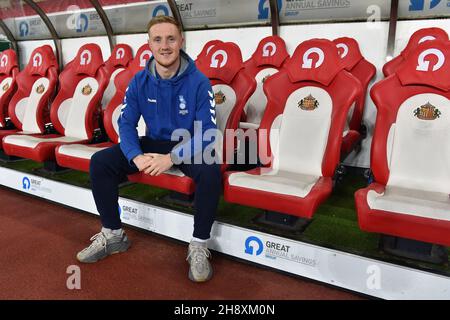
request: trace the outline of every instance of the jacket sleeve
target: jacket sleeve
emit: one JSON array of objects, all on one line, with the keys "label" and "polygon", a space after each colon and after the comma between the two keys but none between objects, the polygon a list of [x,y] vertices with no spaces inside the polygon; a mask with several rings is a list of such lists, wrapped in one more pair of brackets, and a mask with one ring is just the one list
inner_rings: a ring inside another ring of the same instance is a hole
[{"label": "jacket sleeve", "polygon": [[[213,135],[212,141],[205,141],[204,137],[205,132],[210,129],[217,129],[216,120],[214,94],[209,80],[207,78],[201,82],[198,88],[196,96],[196,114],[195,118],[196,124],[194,124],[194,136],[185,144],[189,144],[190,154],[183,154],[184,144],[175,146],[171,153],[172,160],[175,160],[179,162],[183,162],[192,159],[200,153],[204,151],[207,146],[213,142],[216,136]],[[200,123],[202,127],[199,127]]]},{"label": "jacket sleeve", "polygon": [[139,142],[139,138],[137,130],[137,125],[141,114],[138,103],[138,93],[135,78],[133,78],[130,82],[125,95],[121,112],[118,122],[119,127],[120,147],[123,153],[131,165],[135,164],[131,161],[137,156],[143,153]]}]

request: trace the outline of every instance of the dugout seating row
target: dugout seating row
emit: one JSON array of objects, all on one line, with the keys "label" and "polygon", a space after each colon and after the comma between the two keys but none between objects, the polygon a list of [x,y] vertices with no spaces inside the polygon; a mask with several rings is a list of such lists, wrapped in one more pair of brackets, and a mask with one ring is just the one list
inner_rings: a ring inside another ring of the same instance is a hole
[{"label": "dugout seating row", "polygon": [[[92,140],[95,131],[99,126],[99,119],[102,114],[101,101],[106,102],[115,91],[114,78],[127,67],[132,55],[131,47],[123,44],[116,45],[109,59],[104,62],[99,45],[93,44],[87,44],[80,48],[74,60],[69,62],[59,76],[57,63],[52,48],[47,45],[37,48],[32,52],[28,65],[16,75],[17,90],[8,103],[2,104],[3,109],[8,108],[9,120],[14,124],[15,128],[7,130],[0,130],[3,151],[9,155],[27,158],[42,162],[55,159],[54,149],[57,145],[78,142],[87,143]],[[57,84],[59,88],[57,93]]]},{"label": "dugout seating row", "polygon": [[[196,61],[198,68],[210,78],[214,93],[210,102],[215,105],[218,129],[257,128],[259,133],[264,129],[268,135],[258,135],[258,155],[269,160],[260,167],[246,172],[226,172],[226,165],[221,166],[224,173],[224,196],[227,201],[311,219],[317,207],[332,191],[332,179],[341,154],[346,151],[345,136],[360,126],[367,87],[375,71],[372,65],[363,58],[354,39],[342,38],[335,40],[313,39],[301,43],[291,57],[283,56],[283,49],[276,50],[280,55],[259,64],[257,58],[251,63],[243,62],[239,47],[234,44],[217,41],[207,44]],[[358,218],[361,229],[450,246],[450,197],[449,151],[445,144],[450,134],[448,117],[450,56],[448,36],[437,30],[435,36],[429,36],[430,30],[424,29],[413,34],[404,52],[382,68],[393,72],[372,88],[371,95],[378,111],[372,144],[371,165],[375,180],[369,187],[358,191],[355,195]],[[139,173],[129,177],[133,181],[153,185],[192,195],[195,189],[193,181],[175,169],[156,177]],[[63,166],[70,167],[78,156],[67,150],[72,146],[62,146],[57,149],[57,159]],[[270,37],[258,45],[262,60],[275,51],[270,43],[277,47],[281,38]],[[259,121],[252,127],[252,102],[262,100],[265,105],[254,109],[264,109]],[[114,127],[114,108],[107,106],[104,121]],[[83,160],[84,164],[71,167],[86,171],[92,149]],[[267,100],[252,98],[259,86]],[[220,147],[224,159],[227,148],[225,139]],[[121,99],[118,90],[111,101],[117,96],[115,103],[120,107]],[[264,69],[274,69],[268,78],[260,71]]]},{"label": "dugout seating row", "polygon": [[[363,59],[358,51],[349,55],[357,61],[345,65],[336,44],[329,40],[315,39],[301,43],[291,59],[286,62],[288,67],[279,69],[276,74],[266,78],[264,88],[272,113],[265,112],[259,129],[263,128],[271,133],[277,131],[281,133],[279,140],[286,142],[291,139],[291,144],[283,147],[278,158],[273,150],[272,160],[266,167],[271,173],[260,175],[265,179],[272,191],[286,188],[286,183],[290,184],[294,193],[290,195],[295,206],[286,201],[284,205],[293,209],[277,208],[282,212],[295,214],[304,203],[312,203],[310,198],[302,199],[297,192],[306,192],[295,187],[299,183],[298,179],[304,179],[305,189],[314,187],[312,194],[314,204],[306,217],[311,217],[316,206],[331,193],[332,177],[340,158],[340,150],[350,108],[358,103],[363,91],[363,87],[358,79],[345,69],[353,67]],[[247,72],[239,48],[236,44],[217,41],[213,46],[205,45],[204,55],[200,54],[196,62],[200,70],[210,79],[214,93],[211,97],[211,103],[215,105],[215,116],[219,130],[224,134],[226,129],[237,129],[242,122],[242,114],[257,86],[254,73]],[[184,175],[177,168],[157,176],[152,176],[141,173],[130,175],[129,179],[134,182],[144,183],[191,195],[195,190],[195,185],[192,179]],[[66,150],[78,148],[76,145],[60,146],[57,151],[57,162],[66,167],[78,161],[75,156],[69,154]],[[242,188],[236,193],[231,188],[244,185],[225,183],[225,200],[244,204],[241,198],[234,198],[232,194],[245,193]],[[270,63],[275,63],[280,66],[287,57],[287,51],[271,47],[272,52],[280,52],[284,56],[271,58],[260,64],[261,69]],[[262,57],[268,46],[264,50],[264,42],[280,44],[280,37],[270,37],[263,40],[259,47]],[[225,138],[219,148],[223,160],[227,156],[226,151],[230,149]],[[355,42],[350,39],[338,39],[338,44],[345,43],[347,47],[353,49]],[[247,175],[251,178],[255,176],[251,173],[226,173],[227,181],[229,176],[233,179],[239,175]],[[288,109],[284,108],[287,97],[296,91]],[[310,129],[319,129],[315,139],[311,139]],[[321,165],[317,166],[317,161],[323,163],[325,175],[322,172]],[[227,165],[222,164],[222,171],[226,171]],[[84,166],[85,171],[88,167],[88,160]],[[303,153],[295,154],[302,149]],[[301,159],[306,155],[309,159]],[[316,149],[311,153],[311,147]]]}]

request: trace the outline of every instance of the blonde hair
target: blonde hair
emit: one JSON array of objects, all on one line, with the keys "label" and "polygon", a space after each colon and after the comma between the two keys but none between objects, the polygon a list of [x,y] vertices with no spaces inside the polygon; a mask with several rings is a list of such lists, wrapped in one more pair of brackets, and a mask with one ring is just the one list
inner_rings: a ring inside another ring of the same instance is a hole
[{"label": "blonde hair", "polygon": [[151,27],[157,24],[165,23],[169,23],[175,25],[179,31],[180,35],[182,34],[182,27],[178,21],[172,17],[170,16],[169,16],[160,15],[155,17],[150,20],[147,26],[147,33],[149,33]]}]

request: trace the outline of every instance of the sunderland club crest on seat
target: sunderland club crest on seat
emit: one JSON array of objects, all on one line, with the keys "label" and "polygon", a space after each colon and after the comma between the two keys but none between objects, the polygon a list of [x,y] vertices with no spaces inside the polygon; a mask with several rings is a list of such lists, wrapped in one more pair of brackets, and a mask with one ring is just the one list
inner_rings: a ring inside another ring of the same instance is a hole
[{"label": "sunderland club crest on seat", "polygon": [[90,85],[89,84],[85,85],[82,89],[83,96],[84,95],[89,95],[92,91],[92,89]]},{"label": "sunderland club crest on seat", "polygon": [[222,91],[220,90],[214,94],[215,103],[219,105],[225,102],[226,101],[226,97]]},{"label": "sunderland club crest on seat", "polygon": [[414,110],[414,116],[422,120],[435,120],[435,119],[440,117],[441,113],[437,108],[428,102],[428,103],[425,104]]},{"label": "sunderland club crest on seat", "polygon": [[36,91],[38,94],[42,94],[45,90],[45,88],[43,84],[39,85],[37,88],[36,86]]},{"label": "sunderland club crest on seat", "polygon": [[298,103],[298,107],[303,110],[310,111],[314,110],[315,109],[319,106],[319,102],[310,94],[308,96],[304,98]]}]

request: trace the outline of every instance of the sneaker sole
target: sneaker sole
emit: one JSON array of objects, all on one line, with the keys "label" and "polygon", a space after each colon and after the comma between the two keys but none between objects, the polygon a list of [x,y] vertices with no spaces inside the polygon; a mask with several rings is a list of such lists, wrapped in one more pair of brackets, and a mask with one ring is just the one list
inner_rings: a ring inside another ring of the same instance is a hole
[{"label": "sneaker sole", "polygon": [[128,242],[125,247],[119,248],[117,250],[107,253],[103,252],[99,252],[99,254],[95,255],[94,255],[92,259],[84,259],[86,260],[80,259],[77,255],[77,260],[82,263],[94,263],[99,261],[111,255],[124,252],[128,250],[131,244]]},{"label": "sneaker sole", "polygon": [[209,281],[212,277],[213,275],[213,271],[211,268],[211,271],[206,279],[202,280],[195,279],[190,269],[189,268],[189,272],[188,276],[190,280],[197,283]]}]

